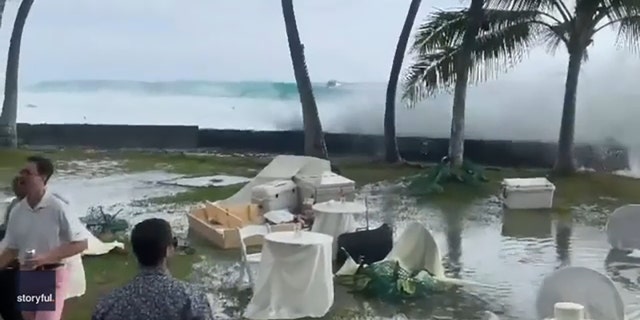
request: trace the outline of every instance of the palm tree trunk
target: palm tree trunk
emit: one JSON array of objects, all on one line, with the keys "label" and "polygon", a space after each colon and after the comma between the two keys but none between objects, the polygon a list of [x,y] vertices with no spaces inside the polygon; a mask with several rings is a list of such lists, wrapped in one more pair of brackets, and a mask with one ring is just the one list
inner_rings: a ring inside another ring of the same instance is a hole
[{"label": "palm tree trunk", "polygon": [[20,5],[17,13],[10,41],[6,69],[4,98],[2,112],[0,115],[0,147],[17,147],[17,134],[16,125],[17,117],[18,83],[19,60],[22,36],[25,24],[34,0],[23,0]]},{"label": "palm tree trunk", "polygon": [[553,172],[560,175],[568,175],[577,171],[574,159],[574,139],[575,127],[576,105],[576,97],[580,70],[584,52],[583,50],[570,50],[569,61],[565,86],[565,91],[560,131],[558,145],[557,157]]},{"label": "palm tree trunk", "polygon": [[396,92],[400,74],[410,34],[422,0],[412,0],[398,41],[392,65],[386,93],[386,97],[384,121],[385,151],[385,160],[390,163],[395,163],[401,160],[397,144],[396,129]]},{"label": "palm tree trunk", "polygon": [[6,3],[7,0],[0,0],[0,27],[1,27],[4,15],[4,14]]},{"label": "palm tree trunk", "polygon": [[472,61],[472,54],[476,39],[484,16],[483,5],[483,0],[472,0],[469,11],[468,24],[463,39],[462,49],[457,58],[456,69],[456,82],[454,92],[452,115],[451,131],[449,143],[449,153],[450,163],[452,167],[458,167],[462,165],[464,152],[464,137],[466,98],[469,73]]},{"label": "palm tree trunk", "polygon": [[281,0],[282,8],[289,48],[293,66],[295,78],[300,97],[302,107],[305,145],[304,144],[305,155],[327,159],[328,155],[321,123],[319,117],[318,110],[314,96],[311,81],[309,76],[304,53],[304,48],[299,35],[292,0]]}]

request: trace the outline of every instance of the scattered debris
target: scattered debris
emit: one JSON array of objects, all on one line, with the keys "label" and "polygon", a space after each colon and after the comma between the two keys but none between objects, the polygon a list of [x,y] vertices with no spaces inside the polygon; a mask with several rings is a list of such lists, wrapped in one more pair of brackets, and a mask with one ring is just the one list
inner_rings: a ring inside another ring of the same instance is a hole
[{"label": "scattered debris", "polygon": [[451,168],[450,164],[450,160],[448,157],[444,157],[439,164],[426,174],[419,175],[410,181],[408,187],[414,195],[421,195],[435,193],[440,193],[444,191],[443,184],[453,181],[454,182],[469,184],[478,184],[489,180],[484,176],[482,168],[465,159],[459,168]]},{"label": "scattered debris", "polygon": [[122,209],[113,214],[105,213],[102,206],[97,206],[95,207],[89,207],[88,214],[84,217],[80,218],[81,222],[85,224],[88,230],[96,237],[103,241],[113,241],[116,234],[126,231],[130,225],[125,219],[117,218],[117,216],[123,211]]}]

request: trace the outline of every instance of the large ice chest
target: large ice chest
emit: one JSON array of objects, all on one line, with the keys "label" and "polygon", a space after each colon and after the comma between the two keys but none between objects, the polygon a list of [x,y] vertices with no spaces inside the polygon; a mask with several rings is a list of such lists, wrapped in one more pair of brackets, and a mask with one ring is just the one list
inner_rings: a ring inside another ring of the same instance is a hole
[{"label": "large ice chest", "polygon": [[543,177],[538,177],[536,178],[518,178],[504,179],[502,183],[502,196],[504,204],[507,208],[514,209],[548,209],[553,207],[553,198],[555,190],[555,186],[547,179]]},{"label": "large ice chest", "polygon": [[294,180],[298,187],[298,195],[301,202],[309,198],[314,198],[316,203],[326,202],[332,200],[339,200],[343,197],[348,201],[352,201],[355,197],[355,182],[347,178],[332,172],[323,172],[325,173],[314,175],[295,175]]},{"label": "large ice chest", "polygon": [[251,191],[251,203],[258,205],[261,213],[277,210],[288,210],[293,212],[298,206],[297,185],[291,180],[276,180],[253,187]]}]

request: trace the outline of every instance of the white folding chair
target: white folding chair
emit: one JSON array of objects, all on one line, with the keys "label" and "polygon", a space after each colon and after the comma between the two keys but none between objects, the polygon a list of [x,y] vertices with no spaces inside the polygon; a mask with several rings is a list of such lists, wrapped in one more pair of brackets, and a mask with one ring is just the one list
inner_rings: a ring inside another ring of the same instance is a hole
[{"label": "white folding chair", "polygon": [[266,224],[264,225],[249,225],[238,229],[240,238],[241,250],[242,257],[241,258],[241,274],[238,280],[238,286],[242,285],[246,276],[249,280],[249,284],[253,289],[254,283],[254,278],[250,266],[259,264],[261,259],[261,252],[248,254],[247,250],[246,239],[254,237],[260,237],[262,238],[270,232],[270,226]]}]

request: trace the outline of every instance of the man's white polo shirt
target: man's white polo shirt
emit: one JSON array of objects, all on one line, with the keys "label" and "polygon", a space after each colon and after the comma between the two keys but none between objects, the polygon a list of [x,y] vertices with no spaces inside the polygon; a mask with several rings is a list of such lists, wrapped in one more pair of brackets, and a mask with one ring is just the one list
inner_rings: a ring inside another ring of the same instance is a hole
[{"label": "man's white polo shirt", "polygon": [[66,243],[88,239],[78,218],[68,211],[68,207],[62,200],[51,192],[47,191],[40,202],[35,208],[31,208],[27,202],[26,198],[19,202],[11,211],[7,225],[7,232],[5,238],[6,244],[6,248],[18,250],[18,258],[22,261],[24,261],[26,250],[35,249],[36,254],[44,254]]}]

